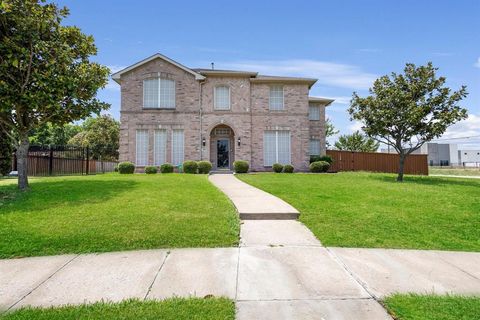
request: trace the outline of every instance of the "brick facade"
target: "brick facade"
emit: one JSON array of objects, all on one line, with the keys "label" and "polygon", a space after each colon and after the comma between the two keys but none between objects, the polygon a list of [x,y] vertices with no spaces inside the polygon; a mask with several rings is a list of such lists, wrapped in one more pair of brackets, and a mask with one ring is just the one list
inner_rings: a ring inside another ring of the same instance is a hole
[{"label": "brick facade", "polygon": [[[260,81],[252,81],[252,74],[238,73],[205,74],[204,79],[199,80],[189,71],[161,58],[155,58],[126,71],[121,71],[113,76],[121,86],[121,114],[120,161],[130,161],[135,163],[136,151],[136,129],[146,129],[149,133],[149,150],[148,154],[149,164],[153,164],[154,131],[160,129],[167,130],[166,161],[172,162],[172,129],[184,129],[184,160],[209,160],[216,168],[216,140],[227,138],[230,142],[230,165],[235,160],[249,160],[251,170],[256,171],[272,170],[264,166],[263,139],[265,130],[290,130],[291,148],[291,164],[299,171],[307,170],[309,162],[309,140],[313,137],[320,140],[322,153],[325,152],[325,103],[313,102],[320,106],[320,121],[310,121],[308,117],[309,107],[309,84],[301,80],[295,81],[287,78],[283,83],[279,79]],[[156,75],[175,80],[175,109],[143,109],[143,80]],[[230,88],[231,109],[222,111],[214,109],[214,88],[222,84]],[[284,110],[278,111],[269,110],[269,94],[271,84],[284,86]],[[218,126],[231,129],[231,136],[216,135],[214,129]]]}]

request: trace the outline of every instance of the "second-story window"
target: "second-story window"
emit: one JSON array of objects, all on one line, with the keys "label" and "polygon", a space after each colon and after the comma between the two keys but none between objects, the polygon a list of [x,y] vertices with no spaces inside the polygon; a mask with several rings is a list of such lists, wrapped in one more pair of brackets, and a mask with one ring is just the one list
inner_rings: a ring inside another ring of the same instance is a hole
[{"label": "second-story window", "polygon": [[284,97],[283,86],[271,86],[270,88],[269,109],[272,110],[284,110]]},{"label": "second-story window", "polygon": [[313,120],[316,121],[320,120],[320,108],[319,106],[311,105],[309,107],[309,120]]},{"label": "second-story window", "polygon": [[144,96],[143,107],[146,108],[158,108],[175,109],[175,82],[174,80],[159,78],[151,78],[143,80],[143,98]]},{"label": "second-story window", "polygon": [[215,86],[214,97],[214,109],[217,110],[229,110],[230,108],[230,88],[227,86],[217,86],[216,88]]}]

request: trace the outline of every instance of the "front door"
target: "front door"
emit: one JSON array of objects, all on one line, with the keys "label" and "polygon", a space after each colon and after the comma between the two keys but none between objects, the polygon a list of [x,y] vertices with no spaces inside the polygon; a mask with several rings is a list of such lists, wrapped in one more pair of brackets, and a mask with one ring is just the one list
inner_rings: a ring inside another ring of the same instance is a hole
[{"label": "front door", "polygon": [[229,168],[229,146],[230,142],[229,139],[220,139],[218,140],[217,141],[217,168]]}]

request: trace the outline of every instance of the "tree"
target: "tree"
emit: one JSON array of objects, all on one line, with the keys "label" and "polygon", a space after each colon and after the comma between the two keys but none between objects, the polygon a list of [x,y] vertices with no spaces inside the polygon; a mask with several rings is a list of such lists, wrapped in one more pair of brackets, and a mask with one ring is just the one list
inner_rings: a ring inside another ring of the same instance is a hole
[{"label": "tree", "polygon": [[367,135],[378,141],[394,148],[399,153],[399,168],[397,181],[403,181],[404,164],[407,156],[427,142],[442,135],[450,125],[467,118],[467,110],[457,104],[467,96],[466,87],[462,86],[457,92],[445,86],[446,77],[436,77],[436,69],[430,61],[426,66],[417,67],[409,62],[404,69],[404,74],[393,73],[389,76],[385,75],[375,81],[368,97],[362,98],[354,92],[349,112],[352,119],[361,121],[363,125],[362,129]]},{"label": "tree", "polygon": [[338,140],[334,145],[336,149],[341,150],[349,151],[366,152],[376,152],[380,144],[373,139],[362,134],[358,130],[356,132],[350,135],[341,135]]},{"label": "tree", "polygon": [[82,119],[109,107],[106,103],[100,102],[96,97],[97,90],[106,86],[109,70],[100,64],[91,62],[89,58],[97,52],[93,37],[83,34],[79,28],[72,26],[62,26],[61,22],[69,13],[67,8],[59,8],[54,4],[45,4],[45,0],[0,0],[0,97],[2,98],[0,106],[0,128],[11,140],[16,150],[18,173],[18,186],[22,191],[28,189],[27,166],[27,159],[29,144],[29,136],[32,132],[48,122],[60,125]]},{"label": "tree", "polygon": [[81,131],[82,127],[79,125],[71,124],[67,124],[60,126],[48,122],[40,127],[38,129],[34,130],[34,134],[30,136],[30,143],[37,145],[64,145],[68,144],[68,141]]},{"label": "tree", "polygon": [[[335,135],[339,133],[339,132],[334,126],[332,122],[327,118],[325,122],[325,137],[328,138]],[[326,144],[326,146],[329,147],[330,145],[330,144],[327,139]]]},{"label": "tree", "polygon": [[11,171],[12,167],[12,152],[13,152],[10,140],[5,133],[0,130],[0,176],[4,176],[6,175]]},{"label": "tree", "polygon": [[69,140],[68,144],[78,145],[90,148],[91,154],[94,159],[113,160],[118,159],[119,140],[120,132],[120,123],[108,115],[103,115],[96,118],[88,118],[82,125],[82,131]]}]

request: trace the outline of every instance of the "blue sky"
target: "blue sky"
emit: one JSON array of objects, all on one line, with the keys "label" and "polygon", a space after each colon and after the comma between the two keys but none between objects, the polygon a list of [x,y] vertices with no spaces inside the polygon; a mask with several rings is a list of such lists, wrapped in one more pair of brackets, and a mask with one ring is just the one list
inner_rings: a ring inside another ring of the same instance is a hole
[{"label": "blue sky", "polygon": [[[99,53],[95,59],[116,71],[153,54],[159,52],[187,66],[209,68],[212,61],[217,68],[231,68],[256,71],[266,74],[314,77],[320,79],[311,91],[311,95],[337,98],[333,105],[327,108],[327,115],[343,135],[359,128],[359,124],[350,122],[346,109],[353,90],[364,96],[375,78],[393,71],[401,72],[406,62],[421,64],[431,61],[440,69],[439,74],[446,76],[450,87],[457,88],[464,84],[468,86],[469,95],[462,105],[469,109],[469,119],[452,127],[443,138],[479,136],[475,138],[442,141],[462,143],[465,148],[480,148],[480,1],[476,0],[452,1],[441,0],[433,1],[352,1],[187,1],[65,0],[56,2],[71,8],[71,14],[64,24],[79,26],[86,33],[94,35]],[[119,86],[112,82],[100,94],[101,98],[112,104],[111,114],[119,119],[120,96]]]}]

